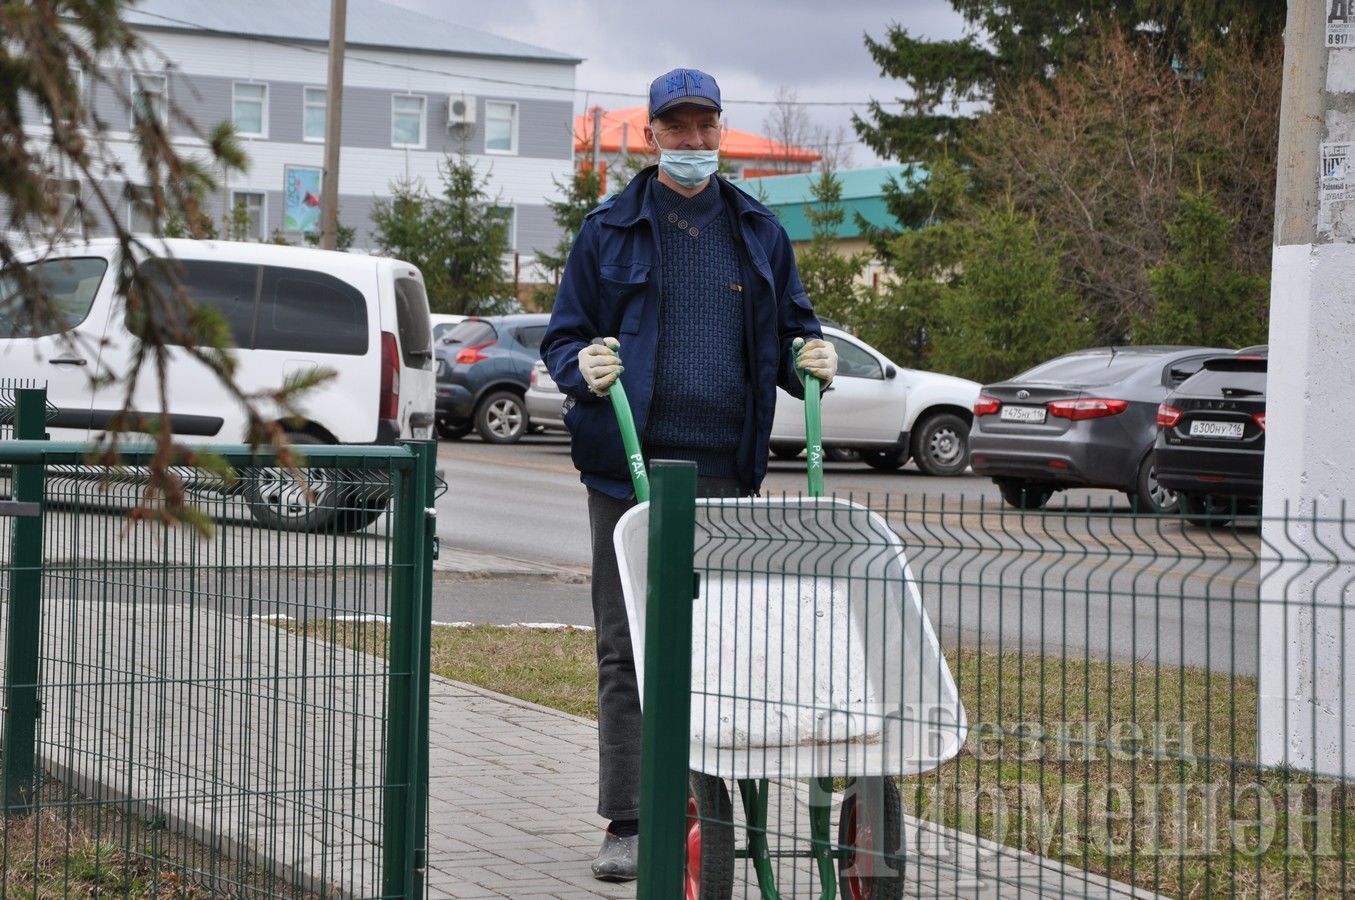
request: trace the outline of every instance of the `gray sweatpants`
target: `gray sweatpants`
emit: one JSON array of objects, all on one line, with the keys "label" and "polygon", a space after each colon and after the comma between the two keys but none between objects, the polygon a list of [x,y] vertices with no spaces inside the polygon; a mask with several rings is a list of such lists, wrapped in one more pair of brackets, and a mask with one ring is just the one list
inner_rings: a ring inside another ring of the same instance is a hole
[{"label": "gray sweatpants", "polygon": [[[638,818],[641,744],[641,709],[628,621],[612,536],[620,517],[635,504],[633,499],[619,500],[589,488],[588,503],[592,550],[592,593],[598,672],[599,815],[610,820]],[[741,492],[736,479],[699,477],[696,493],[703,497],[739,496]]]}]

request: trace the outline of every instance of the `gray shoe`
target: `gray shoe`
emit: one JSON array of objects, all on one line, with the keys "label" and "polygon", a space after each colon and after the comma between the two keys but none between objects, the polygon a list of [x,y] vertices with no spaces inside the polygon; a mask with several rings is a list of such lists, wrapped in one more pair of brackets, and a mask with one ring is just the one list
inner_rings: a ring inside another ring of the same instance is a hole
[{"label": "gray shoe", "polygon": [[638,876],[638,835],[623,837],[615,835],[608,831],[605,835],[600,851],[592,864],[592,871],[595,879],[612,882],[622,882],[635,880]]}]

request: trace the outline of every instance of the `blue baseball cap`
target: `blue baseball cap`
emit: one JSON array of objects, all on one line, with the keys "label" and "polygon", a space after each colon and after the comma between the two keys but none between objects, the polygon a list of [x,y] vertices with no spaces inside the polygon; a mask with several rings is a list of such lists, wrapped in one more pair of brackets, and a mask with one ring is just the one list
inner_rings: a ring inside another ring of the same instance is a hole
[{"label": "blue baseball cap", "polygon": [[721,111],[720,88],[713,77],[696,69],[678,68],[658,77],[650,85],[649,116],[650,120],[673,108],[684,105],[696,106]]}]

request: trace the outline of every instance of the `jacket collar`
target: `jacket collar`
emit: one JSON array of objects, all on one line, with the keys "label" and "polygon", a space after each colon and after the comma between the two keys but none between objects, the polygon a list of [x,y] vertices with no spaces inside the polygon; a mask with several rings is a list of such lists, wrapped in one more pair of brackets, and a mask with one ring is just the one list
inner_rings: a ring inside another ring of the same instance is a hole
[{"label": "jacket collar", "polygon": [[[640,171],[620,194],[613,197],[608,207],[601,212],[603,223],[613,227],[628,228],[635,226],[639,221],[652,219],[646,202],[649,184],[657,175],[658,165],[652,165]],[[719,176],[714,176],[724,201],[729,204],[732,200],[736,216],[755,215],[774,216],[771,212],[743,191]]]}]

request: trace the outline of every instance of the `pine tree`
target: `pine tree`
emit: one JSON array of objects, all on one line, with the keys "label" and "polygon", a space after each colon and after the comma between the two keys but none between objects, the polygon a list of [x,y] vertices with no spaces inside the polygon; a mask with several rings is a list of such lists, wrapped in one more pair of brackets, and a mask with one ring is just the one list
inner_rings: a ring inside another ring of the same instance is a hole
[{"label": "pine tree", "polygon": [[579,167],[566,185],[556,179],[552,179],[562,195],[558,200],[547,200],[554,221],[562,234],[552,253],[538,252],[538,263],[548,275],[548,283],[538,288],[535,293],[536,306],[544,311],[552,308],[570,250],[587,214],[598,204],[601,191],[601,176],[590,167]]},{"label": "pine tree", "polygon": [[1148,280],[1157,308],[1152,316],[1139,319],[1134,324],[1135,343],[1194,344],[1205,346],[1240,346],[1265,342],[1268,333],[1267,278],[1237,270],[1230,251],[1237,229],[1237,218],[1224,215],[1212,193],[1202,190],[1182,193],[1179,212],[1168,229],[1170,249],[1166,259],[1148,270]]},{"label": "pine tree", "polygon": [[1092,332],[1079,311],[1076,297],[1064,288],[1059,277],[1057,254],[1039,240],[1034,220],[1008,203],[982,214],[970,228],[963,245],[960,273],[949,286],[940,312],[945,326],[936,334],[933,366],[983,382],[1002,380],[1044,360],[1085,346]]},{"label": "pine tree", "polygon": [[841,203],[841,182],[832,171],[824,171],[813,183],[812,190],[816,203],[806,208],[806,215],[813,227],[810,243],[797,252],[797,264],[803,284],[816,312],[820,315],[837,321],[848,328],[858,327],[863,316],[858,299],[857,278],[872,256],[871,252],[842,253],[839,248],[840,242],[839,231],[845,220],[845,213]]},{"label": "pine tree", "polygon": [[431,310],[439,313],[490,314],[503,311],[511,305],[513,290],[504,275],[503,257],[511,250],[504,211],[492,203],[486,188],[489,176],[480,176],[468,157],[445,158],[439,168],[443,188],[441,196],[433,196],[420,180],[393,183],[390,198],[379,200],[372,209],[373,241],[383,253],[411,262],[423,272]]},{"label": "pine tree", "polygon": [[[885,77],[902,81],[909,91],[895,101],[902,109],[891,113],[881,101],[871,101],[866,117],[853,117],[860,138],[881,157],[925,165],[944,155],[965,157],[965,135],[974,120],[973,106],[1001,107],[1004,90],[1028,81],[1050,78],[1067,63],[1083,61],[1100,36],[1110,30],[1132,35],[1159,61],[1170,62],[1196,42],[1243,34],[1264,42],[1282,31],[1286,6],[1273,0],[1109,0],[1091,5],[1085,0],[949,0],[971,31],[957,40],[930,40],[914,35],[900,25],[891,25],[881,40],[867,36],[864,44]],[[917,226],[919,209],[909,203],[908,193],[890,192],[891,210],[905,226]]]}]

